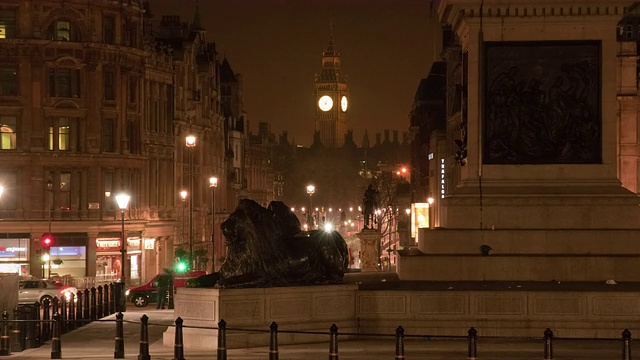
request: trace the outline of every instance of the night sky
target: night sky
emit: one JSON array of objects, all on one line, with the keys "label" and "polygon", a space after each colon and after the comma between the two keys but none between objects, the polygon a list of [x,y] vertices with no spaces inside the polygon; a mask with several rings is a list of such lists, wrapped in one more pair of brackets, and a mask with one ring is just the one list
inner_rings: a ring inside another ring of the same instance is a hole
[{"label": "night sky", "polygon": [[[388,129],[408,130],[408,115],[419,80],[427,75],[432,62],[439,51],[432,43],[440,39],[433,34],[434,22],[429,19],[429,0],[199,0],[203,25],[207,30],[207,41],[215,42],[221,59],[226,56],[235,72],[244,75],[244,101],[253,133],[257,131],[257,122],[264,121],[270,123],[272,132],[288,131],[289,139],[306,146],[310,145],[314,128],[314,76],[321,71],[321,56],[329,38],[329,23],[333,20],[335,43],[342,56],[342,70],[347,74],[350,92],[349,114],[349,127],[354,129],[354,139],[359,146],[366,128],[369,133],[370,142],[375,142],[375,133]],[[151,9],[154,16],[154,25],[164,15],[180,15],[183,21],[192,22],[196,0],[151,0]]]}]

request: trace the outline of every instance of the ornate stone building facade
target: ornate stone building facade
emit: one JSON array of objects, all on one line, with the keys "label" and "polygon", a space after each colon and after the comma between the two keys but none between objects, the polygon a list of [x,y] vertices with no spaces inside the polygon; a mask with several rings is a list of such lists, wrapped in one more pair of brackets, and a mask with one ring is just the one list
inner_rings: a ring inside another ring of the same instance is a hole
[{"label": "ornate stone building facade", "polygon": [[[236,137],[243,141],[241,86],[233,88],[236,99],[235,114],[224,113],[225,89],[221,89],[221,66],[213,43],[208,42],[197,8],[193,23],[187,24],[174,15],[153,19],[148,3],[135,0],[105,1],[29,1],[8,0],[0,4],[0,183],[4,190],[0,197],[1,232],[0,237],[0,270],[36,276],[56,275],[109,281],[120,277],[121,220],[114,198],[121,190],[130,193],[131,200],[125,213],[126,267],[127,279],[134,283],[149,279],[162,268],[173,266],[178,249],[194,253],[194,267],[210,270],[212,257],[220,258],[225,252],[219,224],[233,207],[246,183],[241,173],[233,178],[235,163],[229,139]],[[40,239],[50,231],[55,241],[50,251],[57,264],[42,262],[40,256],[45,252]],[[185,138],[190,135],[195,138],[195,146],[188,148]],[[217,177],[217,187],[210,187],[211,177]],[[245,160],[239,159],[238,169],[243,170]],[[184,201],[179,197],[182,190],[188,191]]]}]

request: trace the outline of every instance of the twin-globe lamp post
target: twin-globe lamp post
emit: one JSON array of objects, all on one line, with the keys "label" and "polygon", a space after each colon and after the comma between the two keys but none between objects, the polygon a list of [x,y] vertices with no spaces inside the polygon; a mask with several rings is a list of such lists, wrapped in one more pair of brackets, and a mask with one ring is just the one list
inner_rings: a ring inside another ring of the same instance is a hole
[{"label": "twin-globe lamp post", "polygon": [[216,269],[215,246],[215,229],[216,231],[215,222],[215,190],[218,185],[218,177],[210,177],[209,182],[210,180],[210,186],[212,190],[212,204],[211,208],[212,216],[212,231],[211,235],[212,249],[212,269],[211,273],[214,273]]},{"label": "twin-globe lamp post", "polygon": [[313,209],[312,197],[315,192],[315,186],[310,184],[306,188],[306,190],[309,195],[310,202],[309,211],[308,222],[310,230],[311,229],[313,228],[313,213],[312,209]]},{"label": "twin-globe lamp post", "polygon": [[121,254],[121,276],[120,283],[121,281],[120,296],[120,311],[126,311],[126,274],[125,272],[126,254],[125,219],[125,211],[127,207],[131,196],[124,192],[122,192],[115,196],[116,201],[121,213],[121,246],[120,250]]},{"label": "twin-globe lamp post", "polygon": [[189,152],[189,192],[191,196],[189,200],[189,264],[188,269],[192,270],[194,265],[193,260],[193,193],[193,149],[196,145],[196,137],[190,134],[186,136],[185,140],[185,144]]}]

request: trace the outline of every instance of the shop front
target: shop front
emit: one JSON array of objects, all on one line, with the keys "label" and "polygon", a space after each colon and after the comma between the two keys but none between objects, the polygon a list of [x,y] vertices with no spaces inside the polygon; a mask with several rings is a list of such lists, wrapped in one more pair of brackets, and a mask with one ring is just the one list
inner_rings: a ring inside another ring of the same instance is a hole
[{"label": "shop front", "polygon": [[75,278],[87,276],[87,253],[88,235],[85,233],[52,233],[53,243],[49,250],[49,256],[48,261],[43,262],[43,268],[50,271],[45,272],[52,278]]},{"label": "shop front", "polygon": [[[114,237],[115,233],[110,236],[107,234],[101,234],[96,240],[96,277],[98,282],[109,282],[117,280],[121,278],[122,265],[121,246],[120,236]],[[146,272],[144,267],[145,259],[145,249],[149,249],[153,250],[154,239],[142,239],[139,233],[130,233],[127,238],[126,249],[126,260],[125,267],[127,283],[130,285],[138,285],[142,283]]]},{"label": "shop front", "polygon": [[9,234],[0,234],[0,273],[15,273],[24,276],[30,274],[29,254],[30,254],[30,234]]}]

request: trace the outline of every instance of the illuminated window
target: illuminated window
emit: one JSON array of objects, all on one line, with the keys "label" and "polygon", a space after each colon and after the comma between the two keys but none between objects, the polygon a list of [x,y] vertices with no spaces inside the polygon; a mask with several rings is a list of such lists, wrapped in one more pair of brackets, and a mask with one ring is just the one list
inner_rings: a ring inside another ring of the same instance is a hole
[{"label": "illuminated window", "polygon": [[80,71],[76,69],[49,69],[49,97],[80,98]]},{"label": "illuminated window", "polygon": [[16,149],[17,131],[17,118],[14,116],[0,116],[0,149],[5,150],[12,150]]},{"label": "illuminated window", "polygon": [[66,117],[52,119],[50,127],[49,125],[48,148],[51,151],[69,151],[71,148],[71,122],[70,118]]},{"label": "illuminated window", "polygon": [[0,96],[17,96],[17,71],[15,66],[6,66],[4,65],[0,67]]},{"label": "illuminated window", "polygon": [[46,37],[50,40],[63,41],[72,42],[76,42],[80,41],[77,30],[69,20],[65,19],[61,19],[53,22],[48,28]]},{"label": "illuminated window", "polygon": [[0,9],[0,39],[6,39],[15,38],[16,22],[16,11],[8,9]]}]

